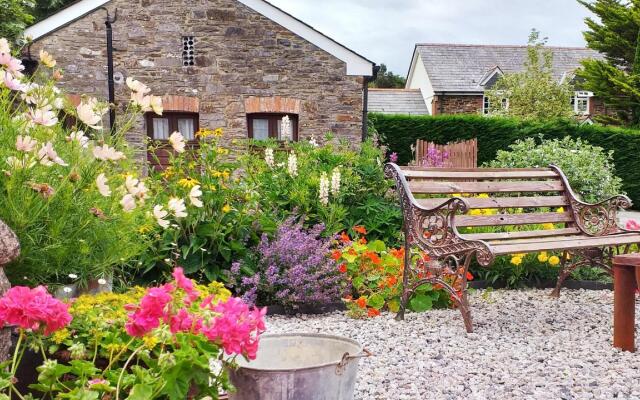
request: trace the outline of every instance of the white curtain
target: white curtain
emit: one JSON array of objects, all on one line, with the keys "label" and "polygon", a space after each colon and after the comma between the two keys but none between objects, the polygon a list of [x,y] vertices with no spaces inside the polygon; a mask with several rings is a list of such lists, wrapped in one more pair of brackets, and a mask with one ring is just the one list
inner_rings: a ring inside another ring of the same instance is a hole
[{"label": "white curtain", "polygon": [[158,140],[168,140],[170,134],[169,131],[169,120],[166,118],[153,118],[152,123],[153,121],[153,139]]}]

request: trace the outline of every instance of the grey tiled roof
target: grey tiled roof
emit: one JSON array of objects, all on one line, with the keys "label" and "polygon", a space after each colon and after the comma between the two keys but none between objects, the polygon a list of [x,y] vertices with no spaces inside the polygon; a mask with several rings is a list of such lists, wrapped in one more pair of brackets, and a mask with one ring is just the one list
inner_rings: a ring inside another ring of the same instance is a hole
[{"label": "grey tiled roof", "polygon": [[[462,92],[473,91],[483,91],[483,87],[478,84],[492,68],[499,67],[505,74],[521,71],[527,54],[527,46],[485,45],[434,44],[416,44],[416,53],[420,55],[429,77],[435,91],[458,91]],[[604,58],[601,54],[593,50],[585,48],[544,46],[553,52],[553,74],[559,81],[565,73],[570,73],[580,66],[580,61],[589,58]]]},{"label": "grey tiled roof", "polygon": [[429,112],[419,89],[373,89],[369,89],[368,106],[369,112],[375,112],[387,114],[428,114]]}]

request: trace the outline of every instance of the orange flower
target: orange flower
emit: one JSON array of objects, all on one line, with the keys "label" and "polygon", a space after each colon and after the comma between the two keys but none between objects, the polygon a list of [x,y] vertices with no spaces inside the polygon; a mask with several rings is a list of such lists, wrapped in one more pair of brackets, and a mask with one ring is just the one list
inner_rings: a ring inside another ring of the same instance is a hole
[{"label": "orange flower", "polygon": [[351,240],[348,234],[345,234],[347,233],[343,231],[341,234],[340,239],[343,243],[347,243],[351,242]]},{"label": "orange flower", "polygon": [[429,262],[431,259],[428,253],[424,252],[422,254],[422,260],[425,262]]},{"label": "orange flower", "polygon": [[363,226],[356,226],[352,229],[354,229],[354,231],[360,234],[365,235],[367,234],[366,228]]},{"label": "orange flower", "polygon": [[356,301],[357,306],[363,309],[366,307],[366,300],[365,298],[361,296]]},{"label": "orange flower", "polygon": [[366,255],[373,263],[377,265],[381,263],[381,259],[380,258],[376,253],[370,251],[366,253]]},{"label": "orange flower", "polygon": [[401,249],[393,249],[390,251],[391,255],[395,257],[395,258],[402,259],[404,258],[404,248],[399,248]]},{"label": "orange flower", "polygon": [[335,260],[339,260],[342,256],[342,252],[339,250],[334,250],[331,254],[331,258]]},{"label": "orange flower", "polygon": [[367,241],[365,237],[361,237],[359,240],[359,243],[362,244],[367,244]]},{"label": "orange flower", "polygon": [[397,282],[397,278],[394,276],[389,276],[387,279],[387,284],[388,286],[392,286],[396,284]]},{"label": "orange flower", "polygon": [[431,233],[430,232],[425,230],[423,233],[423,235],[425,238],[429,238],[431,235]]},{"label": "orange flower", "polygon": [[338,270],[342,273],[346,273],[347,271],[347,267],[346,263],[344,263],[339,265]]},{"label": "orange flower", "polygon": [[373,317],[378,316],[380,315],[380,311],[374,308],[369,308],[367,313],[369,317]]},{"label": "orange flower", "polygon": [[467,272],[466,275],[467,280],[469,281],[474,279],[473,275],[469,272]]}]

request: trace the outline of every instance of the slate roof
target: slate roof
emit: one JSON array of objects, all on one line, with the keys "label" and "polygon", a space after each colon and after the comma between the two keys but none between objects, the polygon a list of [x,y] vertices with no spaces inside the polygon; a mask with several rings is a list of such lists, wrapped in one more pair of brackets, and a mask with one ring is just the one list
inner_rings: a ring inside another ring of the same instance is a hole
[{"label": "slate roof", "polygon": [[[434,91],[475,92],[480,92],[485,89],[479,84],[489,71],[497,67],[506,74],[521,71],[527,54],[527,46],[491,45],[439,44],[425,44],[416,44],[414,58],[419,54],[427,71]],[[589,58],[603,59],[603,55],[591,49],[574,47],[562,47],[544,46],[553,52],[553,74],[559,81],[564,74],[572,72],[580,66],[580,61]]]},{"label": "slate roof", "polygon": [[378,89],[370,88],[368,98],[368,111],[386,114],[399,114],[422,115],[429,114],[428,110],[421,93],[420,89]]}]

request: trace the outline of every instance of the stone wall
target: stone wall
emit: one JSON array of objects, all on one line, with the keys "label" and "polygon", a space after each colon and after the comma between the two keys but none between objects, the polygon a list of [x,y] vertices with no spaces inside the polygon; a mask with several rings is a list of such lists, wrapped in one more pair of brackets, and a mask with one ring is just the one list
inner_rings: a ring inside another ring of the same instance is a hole
[{"label": "stone wall", "polygon": [[[126,103],[130,93],[124,81],[129,75],[149,85],[155,95],[193,97],[198,101],[201,127],[224,127],[226,140],[247,137],[246,105],[261,107],[261,103],[271,108],[277,103],[283,107],[298,106],[300,138],[319,137],[330,131],[353,142],[359,141],[361,136],[363,100],[362,91],[362,77],[347,76],[345,63],[235,0],[132,0],[114,0],[107,4],[112,16],[118,8],[118,20],[113,26],[116,91],[116,100],[121,104]],[[31,54],[38,54],[39,48],[45,48],[54,55],[66,73],[60,85],[70,93],[85,93],[106,100],[107,92],[105,10],[96,11],[38,40],[32,47]],[[195,66],[182,66],[182,36],[195,36]],[[142,120],[129,140],[139,144],[146,131]]]},{"label": "stone wall", "polygon": [[439,95],[434,97],[432,111],[433,109],[433,115],[442,114],[475,114],[482,113],[483,101],[483,95]]}]

